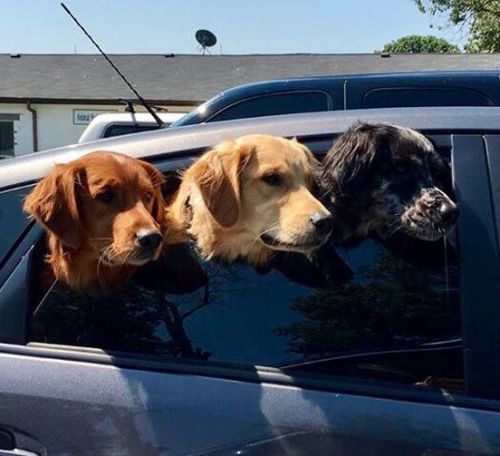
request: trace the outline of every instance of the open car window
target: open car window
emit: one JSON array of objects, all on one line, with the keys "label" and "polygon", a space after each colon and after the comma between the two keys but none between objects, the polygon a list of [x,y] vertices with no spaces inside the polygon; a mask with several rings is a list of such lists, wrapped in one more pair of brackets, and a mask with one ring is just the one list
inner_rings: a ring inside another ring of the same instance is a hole
[{"label": "open car window", "polygon": [[[154,355],[201,361],[278,367],[287,371],[377,379],[412,385],[443,380],[459,388],[463,387],[458,264],[459,248],[453,235],[445,241],[426,242],[396,237],[393,243],[386,245],[370,240],[348,250],[324,247],[314,264],[301,254],[279,254],[271,267],[259,270],[242,264],[225,265],[215,262],[200,261],[195,250],[189,245],[178,246],[167,253],[162,268],[145,269],[146,273],[127,291],[102,298],[77,294],[57,285],[47,294],[34,294],[33,311],[29,322],[30,341],[54,344],[100,348],[107,351]],[[38,277],[36,268],[43,268],[43,261],[33,263],[32,281]],[[39,256],[43,253],[42,241]]]}]

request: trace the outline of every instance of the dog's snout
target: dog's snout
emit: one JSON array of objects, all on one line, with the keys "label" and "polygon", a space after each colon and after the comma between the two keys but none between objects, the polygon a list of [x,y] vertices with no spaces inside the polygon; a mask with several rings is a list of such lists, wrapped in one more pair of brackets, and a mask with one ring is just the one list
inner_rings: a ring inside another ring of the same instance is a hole
[{"label": "dog's snout", "polygon": [[162,242],[163,238],[159,231],[153,230],[141,229],[136,234],[136,242],[138,246],[145,249],[152,250],[157,248]]},{"label": "dog's snout", "polygon": [[331,214],[327,214],[319,212],[315,212],[310,218],[310,221],[314,227],[317,233],[322,236],[325,236],[331,232],[333,227],[333,218]]},{"label": "dog's snout", "polygon": [[443,205],[440,210],[441,214],[441,225],[447,228],[454,226],[457,221],[459,216],[459,212],[458,208],[454,205],[453,206],[449,205]]}]

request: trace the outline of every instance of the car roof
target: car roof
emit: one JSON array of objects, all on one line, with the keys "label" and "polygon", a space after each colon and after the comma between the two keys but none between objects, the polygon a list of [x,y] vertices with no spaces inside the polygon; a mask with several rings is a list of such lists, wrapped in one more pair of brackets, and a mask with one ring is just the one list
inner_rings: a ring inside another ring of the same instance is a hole
[{"label": "car roof", "polygon": [[340,134],[357,121],[378,122],[387,122],[409,127],[428,132],[500,131],[500,107],[426,107],[424,108],[397,108],[339,111],[263,117],[157,130],[100,140],[83,144],[76,144],[5,160],[0,162],[0,189],[35,181],[47,174],[54,164],[67,162],[96,150],[110,150],[124,153],[137,158],[145,158],[153,161],[171,153],[193,150],[201,150],[227,139],[255,133],[301,137]]}]

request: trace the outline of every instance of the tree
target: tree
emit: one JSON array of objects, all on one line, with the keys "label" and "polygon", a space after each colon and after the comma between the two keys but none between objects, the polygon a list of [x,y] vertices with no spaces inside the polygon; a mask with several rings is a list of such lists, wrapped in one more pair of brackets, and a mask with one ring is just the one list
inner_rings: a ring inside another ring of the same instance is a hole
[{"label": "tree", "polygon": [[395,54],[402,53],[456,53],[460,52],[458,47],[441,38],[432,36],[408,35],[386,44],[383,49],[383,51]]},{"label": "tree", "polygon": [[500,0],[413,0],[421,12],[430,14],[431,16],[442,15],[447,16],[447,20],[451,25],[460,26],[468,31],[468,40],[464,50],[467,52],[500,52]]}]

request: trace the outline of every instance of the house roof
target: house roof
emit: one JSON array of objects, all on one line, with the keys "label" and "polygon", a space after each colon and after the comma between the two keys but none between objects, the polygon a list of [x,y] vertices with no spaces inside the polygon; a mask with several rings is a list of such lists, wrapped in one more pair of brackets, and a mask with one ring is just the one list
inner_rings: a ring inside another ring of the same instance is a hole
[{"label": "house roof", "polygon": [[[500,54],[402,54],[383,58],[378,54],[299,54],[277,55],[180,55],[120,54],[110,56],[118,67],[146,99],[168,103],[195,104],[205,100],[228,88],[247,83],[283,78],[349,74],[427,71],[482,70],[500,70]],[[65,100],[116,100],[120,98],[134,98],[130,90],[100,55],[82,54],[22,54],[17,57],[7,54],[0,54],[0,99]]]}]

